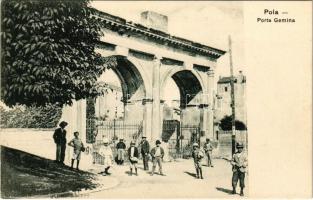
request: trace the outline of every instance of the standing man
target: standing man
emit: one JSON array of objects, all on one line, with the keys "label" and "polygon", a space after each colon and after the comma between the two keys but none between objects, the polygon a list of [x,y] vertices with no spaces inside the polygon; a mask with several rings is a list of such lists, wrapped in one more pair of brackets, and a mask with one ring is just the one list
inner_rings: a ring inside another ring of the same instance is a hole
[{"label": "standing man", "polygon": [[129,148],[128,149],[128,156],[130,163],[130,176],[132,176],[133,169],[135,172],[136,177],[138,175],[137,170],[137,166],[139,155],[138,149],[135,145],[135,142],[132,141]]},{"label": "standing man", "polygon": [[126,146],[122,138],[121,138],[117,144],[116,146],[117,152],[117,163],[118,165],[122,165],[124,161],[124,158]]},{"label": "standing man", "polygon": [[237,144],[237,151],[233,156],[231,163],[233,167],[232,185],[233,189],[233,194],[236,194],[236,190],[238,179],[239,179],[241,191],[240,189],[240,196],[244,196],[243,189],[244,191],[245,184],[244,182],[246,170],[248,164],[247,157],[245,153],[243,153],[243,145],[241,144]]},{"label": "standing man", "polygon": [[213,167],[212,159],[212,155],[213,147],[211,142],[209,138],[208,139],[207,137],[206,142],[204,145],[204,150],[207,156],[208,162],[208,167]]},{"label": "standing man", "polygon": [[162,162],[164,155],[164,149],[161,147],[160,146],[161,143],[160,140],[157,140],[156,143],[156,147],[152,148],[151,153],[152,158],[153,166],[151,174],[151,176],[153,176],[157,163],[159,167],[159,169],[160,175],[164,176],[164,174],[162,172]]},{"label": "standing man", "polygon": [[141,148],[141,152],[143,160],[144,170],[149,170],[148,162],[149,158],[149,154],[150,148],[149,143],[146,139],[146,136],[144,136],[143,135],[142,140],[140,144]]},{"label": "standing man", "polygon": [[56,145],[56,162],[64,165],[65,152],[66,146],[66,132],[65,128],[68,124],[67,122],[63,121],[59,124],[59,128],[56,129],[53,135],[53,138]]}]

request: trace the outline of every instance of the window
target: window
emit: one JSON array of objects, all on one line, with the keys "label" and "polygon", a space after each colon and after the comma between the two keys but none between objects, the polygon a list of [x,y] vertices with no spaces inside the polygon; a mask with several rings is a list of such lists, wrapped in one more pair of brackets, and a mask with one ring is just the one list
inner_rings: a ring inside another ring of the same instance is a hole
[{"label": "window", "polygon": [[228,89],[228,88],[226,86],[224,89],[226,93]]}]

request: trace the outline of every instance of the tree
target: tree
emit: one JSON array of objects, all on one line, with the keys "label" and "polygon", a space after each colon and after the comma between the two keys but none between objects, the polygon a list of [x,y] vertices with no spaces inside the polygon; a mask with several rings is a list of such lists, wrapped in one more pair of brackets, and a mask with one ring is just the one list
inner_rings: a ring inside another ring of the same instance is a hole
[{"label": "tree", "polygon": [[[220,128],[225,131],[229,131],[232,130],[232,116],[225,116],[223,117],[225,118],[221,119],[220,124]],[[238,120],[235,120],[235,126],[236,130],[247,130],[246,125],[242,122]]]},{"label": "tree", "polygon": [[100,22],[93,18],[93,12],[88,6],[89,0],[64,1],[58,0],[49,1],[43,0],[25,0],[21,1],[15,0],[6,0],[2,2],[2,27],[1,37],[2,47],[1,86],[1,97],[6,105],[11,106],[22,104],[28,106],[34,105],[39,106],[50,104],[57,104],[61,106],[65,104],[71,105],[73,100],[78,100],[99,95],[98,87],[96,81],[105,68],[115,64],[114,58],[102,58],[100,54],[95,52],[95,46],[102,35]]},{"label": "tree", "polygon": [[14,106],[12,109],[6,110],[1,106],[0,105],[1,122],[0,127],[3,128],[55,128],[61,117],[62,111],[62,109],[53,105],[47,105],[44,107],[32,106],[28,107],[22,106]]}]

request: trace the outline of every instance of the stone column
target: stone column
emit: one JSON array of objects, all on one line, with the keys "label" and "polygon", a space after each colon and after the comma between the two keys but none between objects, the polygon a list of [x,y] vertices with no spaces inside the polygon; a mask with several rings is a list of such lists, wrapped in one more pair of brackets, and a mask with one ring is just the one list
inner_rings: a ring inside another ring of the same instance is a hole
[{"label": "stone column", "polygon": [[213,129],[214,124],[213,107],[213,98],[214,80],[214,70],[209,70],[207,73],[207,85],[208,103],[208,130],[207,137],[213,139],[213,134],[214,136]]},{"label": "stone column", "polygon": [[152,115],[152,132],[151,139],[153,143],[154,143],[156,139],[160,139],[161,132],[160,127],[160,70],[161,64],[160,57],[156,56],[154,59],[153,64],[153,83],[152,81],[153,89],[152,93],[153,99],[153,103],[152,101],[153,106]]},{"label": "stone column", "polygon": [[151,141],[153,127],[152,129],[152,99],[143,99],[143,101],[142,103],[144,107],[144,112],[143,116],[144,120],[143,127],[144,125],[143,131],[144,129],[143,135],[146,136],[148,141]]}]

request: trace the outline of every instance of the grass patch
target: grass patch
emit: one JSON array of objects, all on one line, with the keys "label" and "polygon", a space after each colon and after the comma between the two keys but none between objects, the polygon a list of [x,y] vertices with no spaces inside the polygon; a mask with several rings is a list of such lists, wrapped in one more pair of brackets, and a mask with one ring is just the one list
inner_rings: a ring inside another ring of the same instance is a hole
[{"label": "grass patch", "polygon": [[94,183],[93,183],[97,176],[97,175],[88,172],[72,170],[67,166],[63,166],[56,163],[54,161],[21,151],[7,147],[1,146],[1,198],[27,197],[37,195],[47,195],[53,193],[59,193],[71,191],[79,191],[83,189],[92,189],[98,186]]}]

